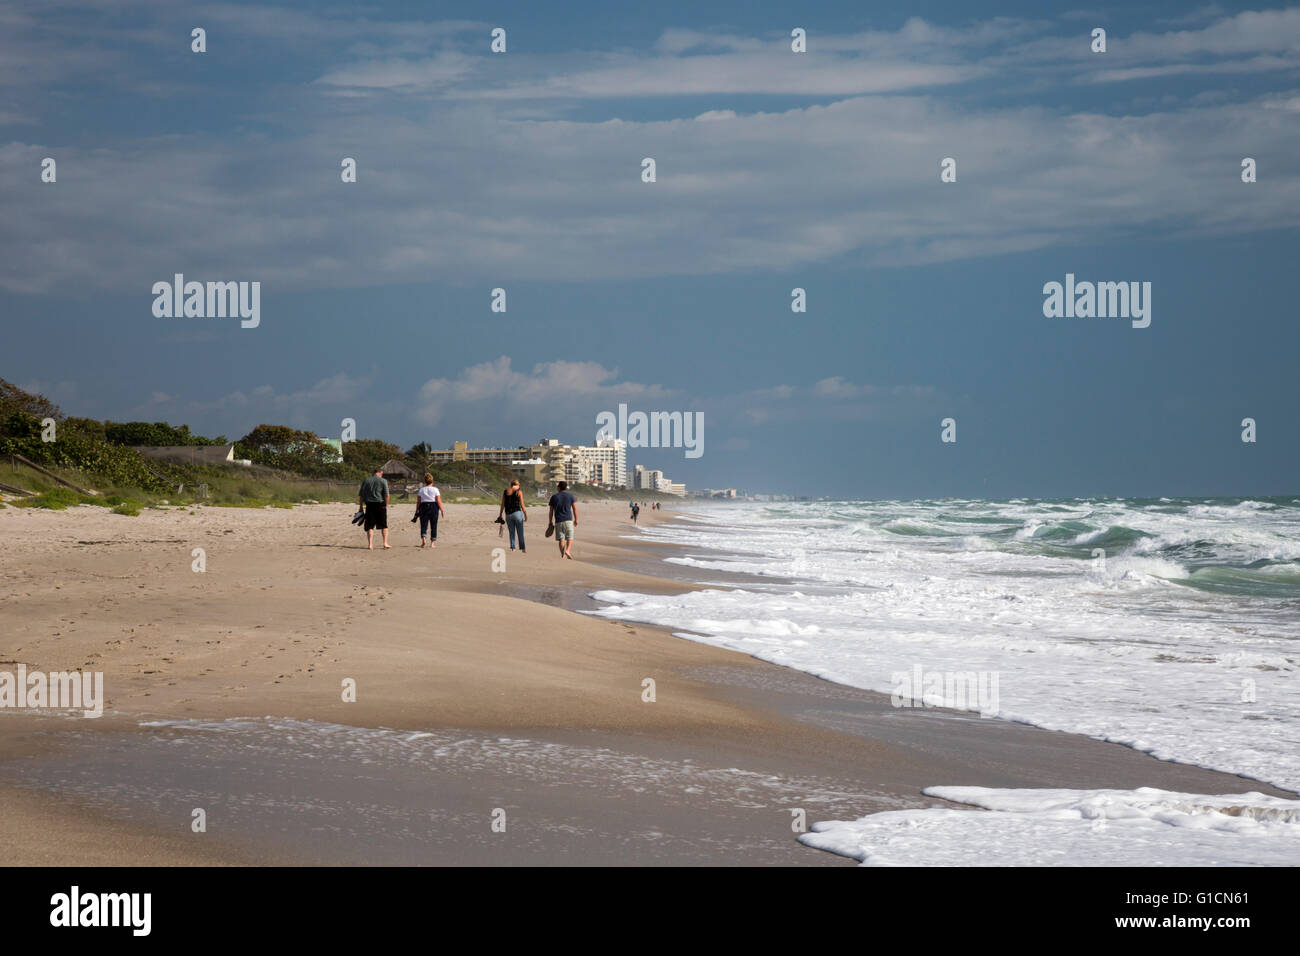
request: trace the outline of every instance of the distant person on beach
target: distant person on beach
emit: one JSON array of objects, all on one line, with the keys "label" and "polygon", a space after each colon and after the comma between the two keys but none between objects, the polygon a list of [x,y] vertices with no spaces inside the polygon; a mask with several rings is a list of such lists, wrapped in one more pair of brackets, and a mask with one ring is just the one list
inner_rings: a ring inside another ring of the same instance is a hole
[{"label": "distant person on beach", "polygon": [[634,523],[637,523],[638,518],[640,509],[639,504],[633,503],[631,511],[631,516]]},{"label": "distant person on beach", "polygon": [[430,549],[436,548],[437,526],[440,513],[445,518],[445,513],[438,488],[434,486],[432,474],[426,473],[424,477],[424,485],[417,493],[417,501],[414,520],[419,519],[420,525],[420,549],[426,547],[426,528],[428,532]]},{"label": "distant person on beach", "polygon": [[367,532],[369,549],[373,550],[373,534],[375,529],[382,530],[383,546],[386,550],[391,547],[388,542],[387,508],[390,498],[389,485],[382,475],[382,467],[376,467],[371,475],[362,481],[359,491],[359,501],[365,513],[364,528]]},{"label": "distant person on beach", "polygon": [[567,491],[567,483],[560,480],[556,493],[552,495],[549,501],[549,515],[550,523],[553,527],[561,557],[572,559],[571,549],[574,532],[578,521],[577,503],[575,497]]},{"label": "distant person on beach", "polygon": [[524,524],[526,520],[526,508],[523,501],[520,482],[515,479],[503,493],[501,507],[499,511],[498,520],[503,517],[509,530],[510,550],[515,550],[517,536],[518,540],[518,547],[521,553],[526,553],[524,534]]}]

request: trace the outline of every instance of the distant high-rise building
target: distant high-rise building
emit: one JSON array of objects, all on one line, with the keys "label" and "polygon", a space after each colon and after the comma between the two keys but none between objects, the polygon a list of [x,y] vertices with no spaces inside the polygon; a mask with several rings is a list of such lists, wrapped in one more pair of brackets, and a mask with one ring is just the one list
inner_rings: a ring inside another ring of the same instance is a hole
[{"label": "distant high-rise building", "polygon": [[599,483],[613,487],[628,487],[628,480],[626,454],[627,443],[621,439],[607,438],[599,438],[594,447],[586,446],[578,446],[575,450],[577,457],[588,464],[591,470],[592,483]]},{"label": "distant high-rise building", "polygon": [[[471,449],[465,441],[454,442],[452,449],[430,451],[430,463],[437,464],[461,461],[494,463],[512,467],[521,475],[545,475],[536,479],[551,482],[564,480],[572,484],[597,484],[609,487],[627,487],[626,442],[618,439],[598,439],[596,446],[572,446],[562,444],[558,439],[545,438],[530,447]],[[517,466],[528,466],[523,472]],[[544,464],[544,468],[537,467],[539,462]]]},{"label": "distant high-rise building", "polygon": [[643,466],[637,465],[634,470],[635,488],[642,490],[658,491],[666,480],[662,471],[647,469]]}]

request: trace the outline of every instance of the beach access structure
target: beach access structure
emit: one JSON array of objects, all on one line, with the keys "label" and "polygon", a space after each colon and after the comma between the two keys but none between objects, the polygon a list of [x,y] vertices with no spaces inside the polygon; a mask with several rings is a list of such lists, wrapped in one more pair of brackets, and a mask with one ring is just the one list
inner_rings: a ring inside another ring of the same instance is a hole
[{"label": "beach access structure", "polygon": [[413,490],[410,486],[414,485],[419,481],[419,476],[416,471],[399,459],[386,460],[381,467],[383,477],[389,482],[391,488],[400,487],[403,494],[408,494]]},{"label": "beach access structure", "polygon": [[[20,462],[30,468],[58,483],[80,494],[90,496],[98,495],[99,493],[84,489],[63,478],[40,465],[21,455],[15,453],[10,455],[11,461],[16,463]],[[4,489],[12,493],[18,493],[31,496],[32,492],[6,485]]]},{"label": "beach access structure", "polygon": [[199,465],[212,465],[237,464],[234,454],[235,444],[225,445],[167,446],[134,446],[134,450],[147,457],[184,464]]}]

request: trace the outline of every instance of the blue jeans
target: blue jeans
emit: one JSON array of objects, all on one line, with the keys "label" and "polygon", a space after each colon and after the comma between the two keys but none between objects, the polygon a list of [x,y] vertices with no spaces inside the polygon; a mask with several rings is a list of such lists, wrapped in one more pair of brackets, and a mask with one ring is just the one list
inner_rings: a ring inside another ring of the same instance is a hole
[{"label": "blue jeans", "polygon": [[513,550],[515,546],[517,535],[519,549],[526,550],[525,545],[524,530],[525,517],[523,511],[518,511],[506,515],[506,523],[509,531],[510,545]]}]

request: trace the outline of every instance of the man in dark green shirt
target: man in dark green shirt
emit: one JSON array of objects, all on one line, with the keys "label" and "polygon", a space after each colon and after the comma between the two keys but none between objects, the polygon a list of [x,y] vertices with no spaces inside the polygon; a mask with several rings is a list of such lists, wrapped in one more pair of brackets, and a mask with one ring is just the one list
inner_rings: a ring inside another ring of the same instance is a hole
[{"label": "man in dark green shirt", "polygon": [[387,549],[391,547],[388,542],[387,508],[390,498],[388,482],[382,477],[382,467],[376,467],[373,474],[363,480],[359,490],[359,500],[362,508],[365,512],[364,526],[368,537],[369,548],[373,550],[373,532],[377,528],[382,531],[383,547]]}]

